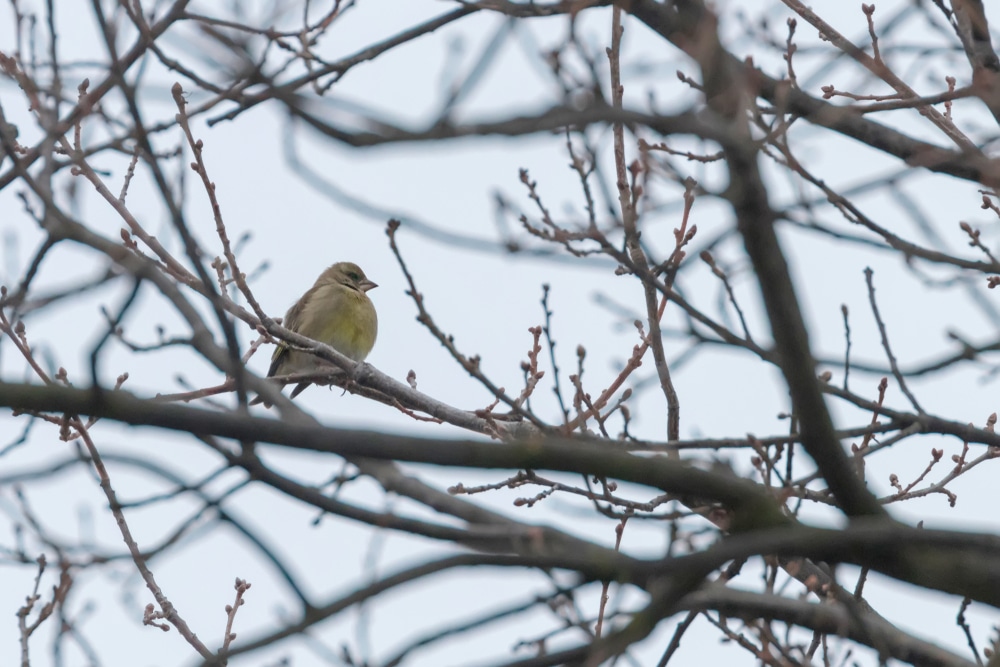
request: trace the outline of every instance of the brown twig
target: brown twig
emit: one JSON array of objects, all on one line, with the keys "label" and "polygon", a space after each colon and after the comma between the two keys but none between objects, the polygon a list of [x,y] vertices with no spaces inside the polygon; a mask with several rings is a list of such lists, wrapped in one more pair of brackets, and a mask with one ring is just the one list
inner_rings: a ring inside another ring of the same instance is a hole
[{"label": "brown twig", "polygon": [[896,359],[891,350],[886,327],[880,315],[875,297],[875,289],[873,283],[873,271],[870,267],[866,267],[865,274],[871,308],[880,332],[882,345],[888,359],[892,373],[900,387],[901,391],[905,394],[918,414],[924,415],[924,411],[915,397],[910,391],[899,369]]}]

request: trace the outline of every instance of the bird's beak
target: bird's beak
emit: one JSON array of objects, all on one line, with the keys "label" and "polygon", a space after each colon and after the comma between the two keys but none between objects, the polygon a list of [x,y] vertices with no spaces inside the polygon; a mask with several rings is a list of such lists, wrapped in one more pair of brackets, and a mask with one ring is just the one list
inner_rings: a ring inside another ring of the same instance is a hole
[{"label": "bird's beak", "polygon": [[377,287],[377,284],[365,278],[359,285],[362,292],[366,292]]}]

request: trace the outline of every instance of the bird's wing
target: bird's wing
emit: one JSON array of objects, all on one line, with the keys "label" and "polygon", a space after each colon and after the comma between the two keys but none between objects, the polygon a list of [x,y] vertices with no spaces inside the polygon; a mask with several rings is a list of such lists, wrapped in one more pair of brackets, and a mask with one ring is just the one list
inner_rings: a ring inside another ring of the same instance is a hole
[{"label": "bird's wing", "polygon": [[[305,303],[315,290],[314,286],[288,310],[283,320],[282,325],[287,329],[297,332],[300,327]],[[277,371],[287,356],[290,348],[286,342],[279,341],[273,354],[267,377],[272,377],[279,374]]]}]

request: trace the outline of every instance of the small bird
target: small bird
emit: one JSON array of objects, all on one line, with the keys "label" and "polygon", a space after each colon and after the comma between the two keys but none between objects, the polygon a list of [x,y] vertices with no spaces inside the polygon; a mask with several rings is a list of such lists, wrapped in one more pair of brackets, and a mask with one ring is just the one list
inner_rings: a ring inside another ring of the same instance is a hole
[{"label": "small bird", "polygon": [[[331,346],[339,352],[357,362],[363,361],[373,348],[377,335],[377,314],[367,292],[377,287],[355,263],[339,262],[326,269],[307,292],[289,309],[283,321],[285,328]],[[286,342],[279,342],[273,355],[267,377],[319,370],[329,364],[310,352],[293,349]],[[289,396],[294,398],[312,383],[300,382]],[[264,403],[263,399],[258,396],[250,405]]]}]

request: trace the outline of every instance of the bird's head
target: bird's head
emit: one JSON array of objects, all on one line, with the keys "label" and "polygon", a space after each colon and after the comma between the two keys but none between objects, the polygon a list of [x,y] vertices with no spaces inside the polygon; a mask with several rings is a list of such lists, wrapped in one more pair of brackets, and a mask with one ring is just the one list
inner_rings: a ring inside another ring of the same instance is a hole
[{"label": "bird's head", "polygon": [[367,278],[362,269],[357,265],[351,262],[338,262],[330,267],[322,274],[317,282],[321,284],[334,283],[343,285],[361,292],[366,292],[378,286],[377,284]]}]

